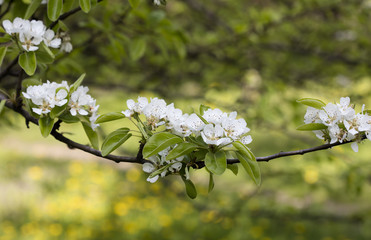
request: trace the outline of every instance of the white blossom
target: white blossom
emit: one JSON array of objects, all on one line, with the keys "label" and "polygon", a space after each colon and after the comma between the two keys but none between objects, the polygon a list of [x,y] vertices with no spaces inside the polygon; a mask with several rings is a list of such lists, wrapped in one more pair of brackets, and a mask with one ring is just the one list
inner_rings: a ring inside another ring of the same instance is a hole
[{"label": "white blossom", "polygon": [[224,129],[218,124],[215,125],[215,126],[212,124],[207,124],[201,133],[201,135],[205,143],[212,145],[217,145],[217,146],[230,144],[233,141],[229,138],[225,137],[224,133]]},{"label": "white blossom", "polygon": [[203,117],[207,122],[215,124],[221,124],[223,119],[228,118],[227,113],[222,112],[221,110],[216,108],[217,109],[209,109],[204,112]]},{"label": "white blossom", "polygon": [[132,99],[127,100],[127,105],[128,109],[124,111],[121,112],[128,118],[132,117],[134,114],[135,113],[141,114],[144,108],[144,107],[148,105],[148,99],[144,97],[138,97],[138,101],[136,102]]},{"label": "white blossom", "polygon": [[18,39],[22,47],[26,51],[35,51],[39,49],[39,45],[43,42],[49,47],[55,48],[59,48],[61,45],[61,39],[56,37],[54,31],[50,29],[46,29],[46,27],[41,20],[30,20],[32,21],[27,20],[17,17],[12,22],[9,20],[4,20],[2,23],[4,28],[6,32],[13,37]]},{"label": "white blossom", "polygon": [[43,42],[49,47],[55,48],[59,48],[61,44],[61,39],[59,38],[55,38],[55,34],[53,30],[49,29],[47,30],[46,30],[43,37],[44,37]]},{"label": "white blossom", "polygon": [[143,114],[146,116],[148,124],[152,126],[152,128],[154,128],[164,124],[165,122],[161,120],[166,117],[167,106],[165,101],[163,99],[153,98],[150,103],[146,105],[143,109]]},{"label": "white blossom", "polygon": [[334,104],[330,103],[320,109],[316,109],[309,106],[303,120],[306,124],[311,123],[321,123],[327,126],[327,129],[313,131],[318,138],[326,140],[330,143],[349,141],[355,141],[350,145],[355,152],[358,152],[358,144],[365,135],[371,141],[371,117],[364,113],[365,104],[362,107],[362,111],[356,114],[354,106],[350,104],[350,97],[341,97],[339,103]]}]

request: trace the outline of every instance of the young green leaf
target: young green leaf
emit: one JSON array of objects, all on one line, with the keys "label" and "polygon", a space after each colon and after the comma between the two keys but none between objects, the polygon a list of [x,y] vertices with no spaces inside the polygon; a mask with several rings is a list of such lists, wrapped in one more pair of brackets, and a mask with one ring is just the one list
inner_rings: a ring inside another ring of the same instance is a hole
[{"label": "young green leaf", "polygon": [[22,81],[22,87],[25,88],[30,87],[28,86],[40,85],[41,83],[40,79],[33,78],[31,77],[32,78],[27,78]]},{"label": "young green leaf", "polygon": [[19,57],[18,62],[19,64],[26,73],[30,76],[34,74],[36,70],[36,67],[37,65],[35,52],[23,52]]},{"label": "young green leaf", "polygon": [[4,108],[6,100],[1,100],[0,103],[0,114],[1,114]]},{"label": "young green leaf", "polygon": [[79,0],[79,4],[82,10],[86,13],[88,13],[90,11],[91,7],[91,0]]},{"label": "young green leaf", "polygon": [[214,187],[213,173],[211,173],[210,171],[209,175],[210,173],[209,178],[208,194],[209,193],[214,189]]},{"label": "young green leaf", "polygon": [[109,154],[120,146],[133,135],[130,132],[129,134],[130,129],[126,128],[120,128],[109,134],[104,141],[101,147],[102,155],[103,156],[105,156]]},{"label": "young green leaf", "polygon": [[47,137],[49,135],[53,128],[54,124],[54,120],[47,116],[41,116],[39,120],[39,126],[41,133],[43,137]]},{"label": "young green leaf", "polygon": [[72,85],[70,89],[70,93],[72,93],[80,86],[86,75],[84,72]]},{"label": "young green leaf", "polygon": [[210,109],[210,107],[202,104],[200,106],[200,115],[203,115],[206,110]]},{"label": "young green leaf", "polygon": [[7,51],[7,47],[0,47],[0,65],[1,67],[2,63]]},{"label": "young green leaf", "polygon": [[259,166],[257,162],[249,158],[245,155],[243,155],[239,152],[236,152],[237,157],[244,168],[245,170],[255,183],[255,184],[259,186],[261,182],[261,177],[260,170]]},{"label": "young green leaf", "polygon": [[183,141],[182,138],[179,137],[173,134],[166,132],[160,132],[162,133],[157,133],[151,136],[148,140],[143,149],[143,155],[146,159],[147,158],[154,155],[163,150],[175,144],[179,143]]},{"label": "young green leaf", "polygon": [[209,124],[209,122],[200,115],[201,114],[195,113],[205,124]]},{"label": "young green leaf", "polygon": [[60,116],[66,109],[68,105],[66,104],[62,106],[56,106],[51,110],[50,115],[49,113],[50,118],[54,119]]},{"label": "young green leaf", "polygon": [[130,56],[133,61],[136,61],[141,58],[144,54],[146,50],[146,43],[145,39],[141,38],[136,40],[135,40],[131,42],[130,51]]},{"label": "young green leaf", "polygon": [[69,111],[67,112],[65,112],[59,116],[58,115],[58,119],[62,120],[64,122],[69,124],[71,123],[75,123],[80,122],[80,119],[76,116],[72,116]]},{"label": "young green leaf", "polygon": [[51,21],[55,21],[58,19],[62,12],[63,8],[63,0],[49,0],[47,4],[47,13],[48,17]]},{"label": "young green leaf", "polygon": [[110,112],[112,113],[107,113],[100,116],[96,121],[96,123],[103,123],[112,121],[120,119],[125,118],[125,115],[120,112]]},{"label": "young green leaf", "polygon": [[42,43],[41,42],[39,49],[36,53],[36,58],[37,56],[38,63],[43,63],[48,64],[53,63],[54,59],[55,59],[55,55],[53,53],[46,44]]},{"label": "young green leaf", "polygon": [[24,16],[24,19],[29,19],[35,12],[40,5],[42,1],[43,0],[32,0],[31,4],[28,7]]},{"label": "young green leaf", "polygon": [[133,9],[137,8],[140,2],[140,0],[129,0],[129,3]]},{"label": "young green leaf", "polygon": [[257,185],[260,185],[261,181],[261,177],[260,170],[259,166],[254,155],[245,145],[238,141],[232,143],[234,147],[238,150],[236,153],[236,155],[245,170]]},{"label": "young green leaf", "polygon": [[99,151],[99,140],[97,132],[96,132],[91,128],[90,123],[85,122],[81,122],[83,126],[85,132],[91,144],[94,149],[98,149]]},{"label": "young green leaf", "polygon": [[175,148],[170,151],[166,158],[167,160],[171,160],[187,154],[193,152],[196,148],[197,150],[198,146],[192,143],[183,142],[183,143],[178,144]]},{"label": "young green leaf", "polygon": [[197,191],[192,181],[188,179],[187,179],[183,176],[182,175],[182,179],[185,184],[186,190],[187,195],[192,199],[195,199],[197,196]]},{"label": "young green leaf", "polygon": [[307,131],[322,130],[327,128],[327,126],[321,123],[308,123],[310,124],[305,124],[298,127],[297,126],[297,130],[302,131]]},{"label": "young green leaf", "polygon": [[230,171],[231,170],[237,177],[238,171],[238,164],[228,164],[227,167]]},{"label": "young green leaf", "polygon": [[217,175],[221,175],[226,170],[227,166],[226,156],[224,151],[219,151],[215,153],[211,152],[208,152],[205,157],[205,165],[208,170],[212,173],[216,174]]},{"label": "young green leaf", "polygon": [[321,109],[323,107],[327,105],[322,101],[318,99],[310,98],[303,98],[298,100],[297,101],[297,102],[303,104],[317,109]]},{"label": "young green leaf", "polygon": [[170,167],[172,164],[168,164],[164,166],[163,166],[150,174],[149,177],[150,178],[152,178],[160,174]]}]

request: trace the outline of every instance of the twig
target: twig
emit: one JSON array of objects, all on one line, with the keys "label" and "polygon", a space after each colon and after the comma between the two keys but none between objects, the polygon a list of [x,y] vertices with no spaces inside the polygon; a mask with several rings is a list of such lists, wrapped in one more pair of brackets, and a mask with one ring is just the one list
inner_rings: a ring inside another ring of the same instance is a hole
[{"label": "twig", "polygon": [[[136,157],[132,157],[120,156],[110,154],[104,157],[102,155],[100,151],[92,148],[86,145],[81,144],[73,141],[67,138],[57,131],[57,128],[53,128],[51,135],[56,139],[66,144],[70,148],[76,148],[94,155],[100,157],[113,161],[117,163],[122,162],[126,162],[143,164],[148,160],[143,159],[142,152],[144,145],[145,144],[141,143],[138,153]],[[336,146],[347,144],[354,141],[343,141],[342,143],[338,142],[331,144],[326,144],[311,148],[293,151],[285,152],[279,152],[279,153],[263,157],[257,157],[256,160],[260,162],[268,162],[271,160],[279,158],[288,156],[301,155],[308,153],[322,150],[329,149]],[[0,100],[7,100],[5,106],[11,109],[20,114],[25,118],[27,122],[31,122],[37,125],[39,120],[30,115],[27,111],[22,108],[18,108],[4,95],[0,91]],[[226,161],[230,164],[239,163],[239,159],[229,159]],[[197,162],[197,168],[204,168],[204,162]]]},{"label": "twig", "polygon": [[4,15],[5,17],[5,14],[9,11],[12,4],[14,0],[10,0],[8,5],[4,12],[0,14],[0,20]]},{"label": "twig", "polygon": [[[57,21],[63,20],[76,13],[80,11],[81,9],[81,7],[77,7],[77,8],[71,10],[59,16],[59,18],[55,21],[50,24],[48,28],[51,29],[59,22]],[[97,3],[101,2],[102,1],[104,0],[98,0]]]}]

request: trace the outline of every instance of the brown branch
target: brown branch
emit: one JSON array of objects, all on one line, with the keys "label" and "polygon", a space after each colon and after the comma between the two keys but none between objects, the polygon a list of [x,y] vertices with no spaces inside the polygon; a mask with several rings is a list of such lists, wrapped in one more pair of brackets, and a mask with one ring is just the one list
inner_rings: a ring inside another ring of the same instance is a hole
[{"label": "brown branch", "polygon": [[6,9],[5,9],[3,13],[0,14],[0,20],[4,15],[5,17],[5,14],[9,12],[11,6],[14,0],[10,0],[8,5]]},{"label": "brown branch", "polygon": [[[77,7],[77,8],[71,10],[59,16],[57,20],[51,23],[48,27],[50,29],[51,29],[59,22],[57,21],[63,20],[76,13],[80,11],[81,9],[81,7]],[[102,1],[104,0],[98,0],[97,3],[101,2]]]},{"label": "brown branch", "polygon": [[[73,141],[62,134],[58,132],[59,125],[58,123],[58,127],[54,127],[51,133],[52,136],[59,141],[65,143],[68,147],[72,149],[76,148],[94,155],[100,157],[113,161],[117,163],[122,162],[126,162],[144,164],[147,160],[143,159],[142,150],[144,145],[145,144],[141,143],[138,153],[136,157],[132,157],[120,156],[110,154],[104,157],[102,155],[100,151],[92,148],[86,145],[81,144]],[[338,142],[331,144],[326,144],[311,148],[293,151],[285,152],[281,152],[271,155],[263,157],[257,157],[256,160],[260,162],[268,162],[271,160],[283,157],[298,155],[303,155],[307,153],[323,150],[329,149],[336,146],[347,144],[354,141],[343,141],[342,143]],[[17,108],[15,104],[6,96],[0,92],[0,100],[6,100],[5,106],[22,115],[25,119],[27,123],[31,122],[37,125],[39,120],[30,115],[27,111],[22,108]],[[239,163],[239,159],[228,159],[227,162],[229,164]],[[204,162],[197,162],[197,168],[204,168]],[[365,135],[362,140],[366,138]]]},{"label": "brown branch", "polygon": [[[126,162],[143,164],[143,163],[147,161],[142,158],[143,159],[138,159],[137,157],[133,157],[119,156],[110,154],[104,157],[102,155],[100,151],[92,148],[86,145],[81,144],[73,141],[57,131],[58,129],[57,128],[53,128],[51,135],[56,139],[66,144],[69,148],[73,149],[75,148],[89,153],[93,155],[107,159],[113,161],[117,163],[122,162]],[[24,109],[22,108],[17,108],[15,104],[6,96],[0,92],[0,100],[6,100],[5,106],[9,108],[18,113],[24,117],[27,123],[31,122],[36,125],[38,125],[38,119],[34,117]]]}]

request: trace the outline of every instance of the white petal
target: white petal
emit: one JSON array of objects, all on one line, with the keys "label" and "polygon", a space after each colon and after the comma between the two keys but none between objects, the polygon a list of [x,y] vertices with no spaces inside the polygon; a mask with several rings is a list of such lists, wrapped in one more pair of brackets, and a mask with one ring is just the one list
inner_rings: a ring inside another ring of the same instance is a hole
[{"label": "white petal", "polygon": [[88,112],[84,109],[79,109],[78,112],[80,115],[85,115],[83,116],[88,115]]},{"label": "white petal", "polygon": [[72,116],[76,116],[77,113],[75,108],[71,108],[70,111],[70,112]]},{"label": "white petal", "polygon": [[143,171],[147,173],[152,173],[155,169],[156,168],[152,165],[154,164],[148,163],[144,163],[142,167],[143,167]]},{"label": "white petal", "polygon": [[32,108],[32,109],[36,114],[41,115],[42,113],[42,109],[36,108]]},{"label": "white petal", "polygon": [[156,182],[159,178],[159,175],[155,175],[157,176],[150,178],[149,176],[147,179],[148,182],[152,183]]},{"label": "white petal", "polygon": [[55,38],[57,39],[53,39],[49,44],[49,47],[55,48],[59,48],[61,44],[61,39],[59,38]]},{"label": "white petal", "polygon": [[351,149],[352,148],[354,152],[358,152],[358,146],[357,142],[353,142],[351,145]]}]

